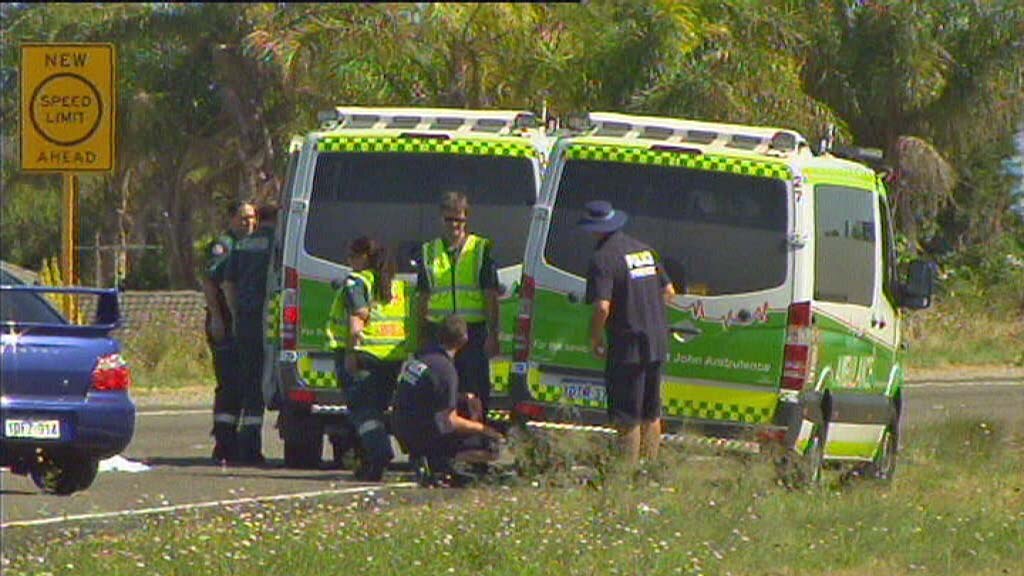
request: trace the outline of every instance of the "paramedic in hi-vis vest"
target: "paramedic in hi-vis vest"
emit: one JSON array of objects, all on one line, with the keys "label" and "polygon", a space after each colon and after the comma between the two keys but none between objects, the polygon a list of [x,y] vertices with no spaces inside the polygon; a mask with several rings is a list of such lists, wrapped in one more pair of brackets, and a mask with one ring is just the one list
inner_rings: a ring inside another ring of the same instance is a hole
[{"label": "paramedic in hi-vis vest", "polygon": [[456,314],[464,318],[468,326],[468,342],[456,355],[454,361],[459,378],[460,392],[479,398],[485,419],[487,413],[491,386],[489,370],[489,359],[498,353],[498,338],[499,320],[497,267],[493,259],[490,240],[469,233],[468,219],[470,208],[466,196],[459,192],[446,192],[441,196],[440,213],[443,226],[442,236],[422,245],[417,281],[419,332],[423,344],[437,344],[436,333],[438,325],[449,315]]},{"label": "paramedic in hi-vis vest", "polygon": [[336,374],[345,391],[351,425],[355,428],[362,450],[362,457],[355,475],[356,479],[366,481],[380,481],[387,465],[394,457],[384,420],[384,414],[391,402],[399,369],[406,356],[406,322],[409,318],[410,306],[405,283],[394,280],[395,264],[384,247],[367,237],[359,237],[352,241],[349,250],[349,264],[353,270],[337,291],[330,311],[327,328],[328,345],[335,353]]}]

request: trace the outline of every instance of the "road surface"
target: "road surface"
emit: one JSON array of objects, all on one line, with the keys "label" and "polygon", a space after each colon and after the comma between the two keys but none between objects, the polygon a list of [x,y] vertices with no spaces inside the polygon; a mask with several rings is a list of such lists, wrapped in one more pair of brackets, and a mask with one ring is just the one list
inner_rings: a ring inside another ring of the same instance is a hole
[{"label": "road surface", "polygon": [[[282,447],[272,426],[274,414],[269,414],[264,430],[265,452],[272,466],[264,468],[226,468],[213,464],[210,459],[211,440],[208,435],[211,418],[208,407],[162,409],[149,407],[139,409],[135,439],[124,454],[127,459],[144,463],[151,469],[136,473],[118,471],[102,472],[89,490],[67,497],[42,495],[28,478],[0,471],[1,522],[5,529],[59,524],[92,518],[96,519],[220,506],[226,501],[249,501],[268,498],[285,499],[360,492],[368,486],[354,482],[349,471],[335,470],[302,471],[281,469]],[[1024,431],[1024,382],[1007,380],[999,382],[921,383],[909,385],[906,391],[906,424],[911,427],[952,418],[983,418],[991,422],[998,421],[1019,432]],[[392,470],[387,476],[388,483],[409,485],[410,473]]]}]

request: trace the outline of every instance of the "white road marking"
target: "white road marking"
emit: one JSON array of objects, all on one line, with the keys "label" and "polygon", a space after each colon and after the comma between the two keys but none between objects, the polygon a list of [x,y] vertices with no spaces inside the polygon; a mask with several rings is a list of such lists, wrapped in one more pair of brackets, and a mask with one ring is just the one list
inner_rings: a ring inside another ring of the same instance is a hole
[{"label": "white road marking", "polygon": [[401,482],[371,486],[364,486],[288,494],[284,494],[243,498],[231,500],[222,500],[139,509],[134,509],[100,513],[69,515],[32,520],[16,521],[0,524],[0,528],[35,526],[82,520],[92,520],[119,517],[123,517],[175,512],[240,504],[267,502],[308,498],[329,495],[350,494],[412,488],[418,485],[413,482]]},{"label": "white road marking", "polygon": [[904,387],[909,388],[956,388],[979,387],[1001,387],[1024,386],[1024,381],[1014,381],[962,381],[940,382],[921,383],[905,384]]}]

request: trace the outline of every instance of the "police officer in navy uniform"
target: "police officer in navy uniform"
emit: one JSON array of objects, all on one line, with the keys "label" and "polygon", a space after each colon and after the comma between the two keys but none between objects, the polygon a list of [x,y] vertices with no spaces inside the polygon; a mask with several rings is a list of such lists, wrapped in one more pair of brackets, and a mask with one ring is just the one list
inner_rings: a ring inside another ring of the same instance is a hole
[{"label": "police officer in navy uniform", "polygon": [[586,302],[593,305],[590,333],[592,353],[606,360],[605,375],[610,419],[618,431],[624,455],[634,466],[641,457],[649,461],[656,458],[660,439],[661,371],[668,352],[667,305],[675,291],[658,255],[651,247],[621,231],[629,216],[606,201],[593,201],[586,204],[586,213],[577,223],[578,227],[594,236],[597,245],[588,265]]},{"label": "police officer in navy uniform", "polygon": [[435,334],[438,326],[445,316],[458,313],[466,322],[468,327],[468,342],[455,357],[455,365],[459,375],[461,391],[479,399],[485,418],[489,402],[491,388],[489,358],[498,354],[499,309],[497,267],[492,255],[492,244],[490,240],[469,232],[469,201],[461,192],[450,191],[443,194],[440,203],[440,214],[443,225],[442,236],[422,245],[419,257],[417,282],[418,306],[417,314],[420,322],[420,335],[423,343],[436,342]]},{"label": "police officer in navy uniform", "polygon": [[228,261],[225,273],[225,294],[234,319],[235,332],[239,354],[239,374],[242,410],[238,430],[238,448],[236,462],[244,464],[264,464],[261,438],[264,410],[261,382],[264,350],[265,305],[267,277],[274,240],[274,228],[278,207],[273,204],[265,204],[258,209],[259,228],[251,235],[237,244]]},{"label": "police officer in navy uniform", "polygon": [[464,448],[486,451],[490,444],[483,439],[499,440],[503,437],[499,432],[482,422],[482,418],[467,418],[459,414],[460,400],[466,401],[459,393],[459,377],[453,361],[459,350],[468,343],[467,323],[458,315],[449,315],[436,328],[435,336],[437,343],[429,345],[403,364],[398,380],[395,398],[393,430],[396,437],[410,455],[410,460],[416,464],[420,483],[424,485],[448,484],[456,486],[468,478],[454,473],[452,465],[457,454]]},{"label": "police officer in navy uniform", "polygon": [[228,210],[229,228],[220,236],[211,242],[207,249],[206,270],[202,282],[206,305],[205,331],[214,366],[216,381],[213,411],[213,433],[215,443],[212,456],[218,463],[236,458],[236,431],[241,409],[241,399],[237,375],[238,365],[238,354],[233,333],[233,321],[221,286],[227,261],[236,243],[253,232],[256,221],[256,210],[250,202],[240,201],[230,205]]}]

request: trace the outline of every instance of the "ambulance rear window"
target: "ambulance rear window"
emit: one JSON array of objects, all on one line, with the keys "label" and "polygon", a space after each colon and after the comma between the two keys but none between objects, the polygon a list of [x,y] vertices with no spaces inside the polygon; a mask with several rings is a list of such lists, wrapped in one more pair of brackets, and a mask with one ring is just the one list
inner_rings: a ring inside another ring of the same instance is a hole
[{"label": "ambulance rear window", "polygon": [[400,272],[412,272],[411,257],[422,243],[440,235],[442,225],[438,205],[442,193],[451,190],[465,193],[470,201],[469,230],[493,240],[493,255],[499,267],[516,265],[522,261],[531,209],[536,197],[536,178],[532,161],[525,158],[415,153],[321,153],[317,160],[305,237],[305,247],[308,254],[338,263],[345,263],[349,244],[354,238],[365,235],[383,242],[394,251]]},{"label": "ambulance rear window", "polygon": [[630,215],[625,232],[651,245],[660,255],[677,289],[684,288],[690,294],[713,295],[738,294],[777,287],[785,281],[787,269],[787,200],[785,182],[775,179],[671,167],[580,160],[567,162],[560,181],[545,252],[547,263],[584,278],[594,242],[590,235],[574,227],[584,212],[584,204],[591,200],[607,200]]}]

